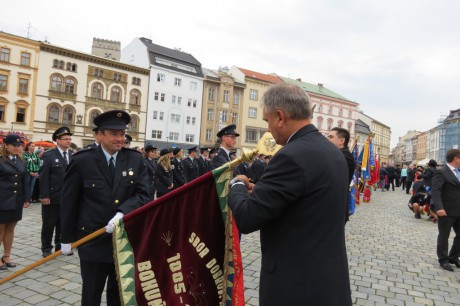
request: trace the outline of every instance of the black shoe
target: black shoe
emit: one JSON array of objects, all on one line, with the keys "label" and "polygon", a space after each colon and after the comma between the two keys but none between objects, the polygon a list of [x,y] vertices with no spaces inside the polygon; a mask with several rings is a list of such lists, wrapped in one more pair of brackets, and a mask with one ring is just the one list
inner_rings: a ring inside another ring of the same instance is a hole
[{"label": "black shoe", "polygon": [[43,256],[44,258],[52,254],[51,252],[47,251],[48,252],[43,252]]},{"label": "black shoe", "polygon": [[3,259],[6,257],[10,257],[8,256],[3,256],[1,259],[1,260],[4,266],[5,265],[7,267],[13,268],[17,266],[16,264],[9,262],[7,262]]},{"label": "black shoe", "polygon": [[460,261],[457,257],[456,259],[453,259],[449,260],[449,263],[453,264],[458,268],[460,268]]},{"label": "black shoe", "polygon": [[419,214],[415,214],[415,218],[417,219],[421,219],[421,215]]},{"label": "black shoe", "polygon": [[454,268],[448,263],[441,263],[440,265],[443,269],[453,272],[454,270]]}]

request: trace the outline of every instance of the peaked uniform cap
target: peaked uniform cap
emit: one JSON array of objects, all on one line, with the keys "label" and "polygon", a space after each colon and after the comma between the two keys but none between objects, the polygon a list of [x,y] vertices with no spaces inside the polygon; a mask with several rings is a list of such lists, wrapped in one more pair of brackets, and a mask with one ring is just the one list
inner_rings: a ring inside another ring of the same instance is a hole
[{"label": "peaked uniform cap", "polygon": [[238,137],[241,136],[234,130],[236,130],[236,126],[234,123],[223,128],[217,133],[217,137],[220,137],[228,135],[234,135]]},{"label": "peaked uniform cap", "polygon": [[65,126],[61,126],[63,127],[60,127],[54,132],[52,136],[52,140],[55,141],[61,136],[65,135],[69,135],[71,136],[72,134],[69,128]]},{"label": "peaked uniform cap", "polygon": [[121,110],[111,110],[113,111],[108,111],[101,114],[94,118],[93,122],[99,129],[103,128],[107,129],[120,130],[126,130],[128,125],[131,121],[130,115],[126,112]]},{"label": "peaked uniform cap", "polygon": [[8,134],[3,140],[3,141],[5,144],[16,145],[22,145],[24,143],[21,139],[19,135],[13,134]]}]

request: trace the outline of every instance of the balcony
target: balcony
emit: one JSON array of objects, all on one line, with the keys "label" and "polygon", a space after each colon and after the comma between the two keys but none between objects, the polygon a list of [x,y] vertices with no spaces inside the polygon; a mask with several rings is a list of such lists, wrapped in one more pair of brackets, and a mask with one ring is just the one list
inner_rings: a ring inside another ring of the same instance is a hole
[{"label": "balcony", "polygon": [[72,130],[76,129],[75,128],[75,126],[71,124],[58,122],[46,122],[45,129],[46,127],[46,132],[50,132],[51,133],[53,132],[60,127],[65,126],[69,127]]},{"label": "balcony", "polygon": [[52,98],[60,99],[62,102],[66,100],[75,101],[76,101],[77,94],[63,92],[57,91],[49,90],[49,96],[50,100]]},{"label": "balcony", "polygon": [[102,108],[106,110],[121,109],[125,109],[125,103],[112,101],[108,100],[95,98],[91,97],[86,97],[86,101],[87,107],[90,106],[97,106]]},{"label": "balcony", "polygon": [[140,112],[140,105],[133,104],[129,104],[129,111],[135,111]]}]

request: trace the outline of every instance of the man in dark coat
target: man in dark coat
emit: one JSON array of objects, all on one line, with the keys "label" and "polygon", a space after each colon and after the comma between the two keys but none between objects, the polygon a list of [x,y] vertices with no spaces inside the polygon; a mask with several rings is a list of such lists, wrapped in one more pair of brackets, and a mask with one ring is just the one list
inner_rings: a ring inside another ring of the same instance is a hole
[{"label": "man in dark coat", "polygon": [[[459,259],[460,253],[460,149],[452,149],[447,151],[446,156],[446,165],[440,169],[435,171],[431,184],[431,189],[432,193],[431,204],[433,205],[438,216],[438,225],[437,252],[438,260],[442,268],[451,271],[455,270],[449,263],[453,264],[460,269],[460,263]],[[448,251],[448,241],[450,233],[453,228],[456,235],[454,239],[450,251]]]},{"label": "man in dark coat", "polygon": [[172,172],[173,176],[173,185],[174,185],[173,189],[176,189],[182,186],[187,183],[187,178],[186,178],[183,164],[182,159],[183,155],[183,151],[181,148],[177,147],[175,148],[174,148],[172,152],[174,156],[171,162],[173,166]]},{"label": "man in dark coat", "polygon": [[236,131],[236,126],[234,123],[223,128],[217,133],[217,137],[221,140],[221,146],[218,151],[216,156],[212,160],[212,169],[215,169],[232,160],[229,158],[230,150],[234,148],[236,144],[236,138],[240,136]]},{"label": "man in dark coat", "polygon": [[148,202],[149,196],[149,188],[147,172],[142,155],[137,151],[123,147],[125,136],[126,125],[130,122],[130,115],[123,111],[116,110],[103,113],[94,119],[94,123],[99,127],[98,135],[102,144],[98,147],[79,151],[75,154],[65,174],[61,206],[61,229],[62,239],[61,250],[64,255],[71,253],[71,243],[105,226],[107,233],[78,247],[82,280],[82,305],[101,305],[101,296],[107,280],[107,305],[120,305],[118,286],[113,258],[112,233],[115,225],[123,215],[131,212]]},{"label": "man in dark coat", "polygon": [[209,158],[209,152],[207,147],[201,147],[200,150],[200,156],[197,158],[196,159],[198,163],[199,167],[199,176],[200,176],[206,173],[211,170],[211,164]]},{"label": "man in dark coat", "polygon": [[196,160],[197,148],[196,146],[189,149],[188,150],[189,156],[182,160],[184,171],[187,181],[188,182],[190,182],[199,177],[199,166],[197,161]]},{"label": "man in dark coat", "polygon": [[149,202],[153,201],[155,197],[155,192],[156,178],[157,164],[155,160],[158,156],[157,149],[154,145],[150,144],[148,144],[145,148],[145,156],[144,160],[147,170],[148,177],[149,183],[149,191],[150,193]]},{"label": "man in dark coat", "polygon": [[43,257],[49,256],[52,252],[52,244],[53,232],[55,236],[54,242],[56,251],[60,250],[60,238],[61,234],[60,217],[61,198],[63,182],[66,169],[71,159],[72,153],[69,148],[72,141],[70,129],[65,126],[59,128],[53,133],[52,138],[57,144],[57,147],[44,153],[42,159],[43,163],[39,171],[40,182],[39,186],[40,190],[40,200],[42,204],[42,218],[41,241],[41,248]]},{"label": "man in dark coat", "polygon": [[[348,144],[350,139],[350,133],[346,129],[338,127],[334,127],[331,131],[328,136],[329,141],[331,141],[342,153],[346,160],[348,168],[348,182],[350,183],[353,177],[356,165],[353,156],[348,148]],[[346,213],[346,221],[349,221],[349,217],[348,202],[350,198],[350,192],[347,196]]]},{"label": "man in dark coat", "polygon": [[273,157],[257,185],[251,184],[246,176],[237,176],[232,180],[228,201],[239,230],[244,234],[260,230],[262,259],[259,295],[260,305],[334,305],[347,306],[352,305],[345,239],[345,205],[348,188],[348,168],[342,153],[311,124],[311,110],[310,101],[305,91],[295,85],[279,84],[269,88],[263,98],[263,117],[277,144],[284,145]]}]

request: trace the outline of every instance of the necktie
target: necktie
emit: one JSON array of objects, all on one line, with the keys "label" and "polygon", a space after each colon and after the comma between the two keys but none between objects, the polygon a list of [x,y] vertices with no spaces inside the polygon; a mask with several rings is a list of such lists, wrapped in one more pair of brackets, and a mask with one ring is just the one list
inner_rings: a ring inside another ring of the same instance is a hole
[{"label": "necktie", "polygon": [[65,150],[63,153],[63,157],[65,161],[66,166],[68,163],[67,157],[67,153]]},{"label": "necktie", "polygon": [[109,169],[112,180],[113,180],[115,169],[114,160],[113,156],[112,156],[109,161]]},{"label": "necktie", "polygon": [[455,172],[458,179],[460,180],[460,169],[458,168],[457,168],[453,171]]},{"label": "necktie", "polygon": [[16,163],[16,156],[13,156],[12,159],[12,161],[15,165]]}]

